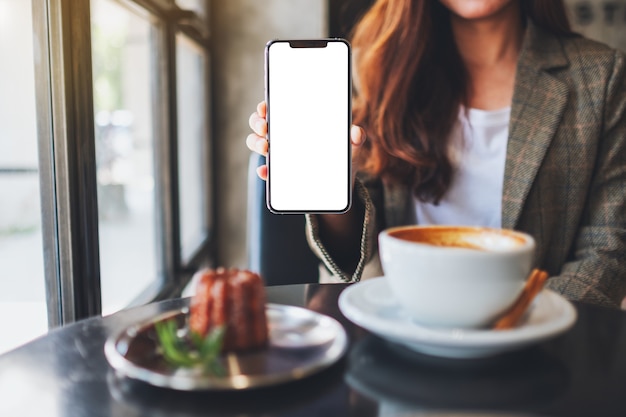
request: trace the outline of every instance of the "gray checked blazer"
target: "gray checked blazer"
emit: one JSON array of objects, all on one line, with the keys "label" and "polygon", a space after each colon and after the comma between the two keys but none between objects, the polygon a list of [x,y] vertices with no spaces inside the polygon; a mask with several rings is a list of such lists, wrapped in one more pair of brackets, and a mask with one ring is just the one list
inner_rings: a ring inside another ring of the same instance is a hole
[{"label": "gray checked blazer", "polygon": [[[617,308],[626,293],[626,58],[624,54],[599,43],[580,37],[558,37],[528,23],[517,69],[510,122],[502,201],[502,226],[530,233],[537,241],[535,265],[551,273],[547,286],[571,299]],[[415,222],[415,209],[410,190],[406,187],[383,183],[380,179],[358,177],[354,195],[366,206],[361,243],[361,258],[355,272],[350,274],[340,270],[318,236],[318,217],[307,214],[307,237],[312,249],[321,259],[331,277],[322,281],[351,282],[382,274],[377,255],[377,234],[385,228]]]}]

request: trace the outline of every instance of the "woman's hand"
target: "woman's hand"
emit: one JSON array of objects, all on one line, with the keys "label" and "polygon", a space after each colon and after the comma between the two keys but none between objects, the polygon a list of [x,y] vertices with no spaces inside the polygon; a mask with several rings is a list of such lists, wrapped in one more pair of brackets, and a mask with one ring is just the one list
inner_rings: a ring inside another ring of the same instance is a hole
[{"label": "woman's hand", "polygon": [[[319,237],[325,247],[333,254],[335,260],[341,269],[351,274],[356,268],[360,255],[360,238],[363,225],[364,207],[360,204],[353,204],[350,210],[343,214],[318,214]],[[257,110],[249,117],[249,125],[253,132],[246,138],[246,145],[251,151],[266,156],[268,152],[268,142],[266,136],[268,131],[266,102],[262,101],[257,106]],[[360,127],[353,125],[350,133],[353,157],[366,139],[365,131]],[[257,174],[262,180],[267,180],[268,170],[266,165],[257,167]],[[351,181],[354,188],[355,177],[353,173]],[[311,123],[316,122],[311,115]],[[308,126],[302,126],[303,131]]]},{"label": "woman's hand", "polygon": [[[267,119],[266,121],[267,109],[266,102],[262,101],[257,106],[256,112],[251,115],[249,119],[250,128],[254,131],[246,138],[246,144],[249,149],[262,155],[266,156],[268,151],[268,142],[266,138],[267,132]],[[354,125],[351,128],[351,140],[353,147],[353,154],[363,143],[366,137],[362,128]],[[263,180],[267,180],[267,165],[262,165],[257,168],[257,175]]]},{"label": "woman's hand", "polygon": [[[267,156],[268,148],[268,143],[266,138],[267,132],[267,123],[266,119],[267,109],[266,102],[262,101],[257,106],[257,110],[249,117],[249,125],[253,132],[254,133],[249,134],[246,140],[246,144],[250,150],[258,153],[264,156]],[[257,168],[257,173],[260,178],[267,181],[267,165],[262,165]]]}]

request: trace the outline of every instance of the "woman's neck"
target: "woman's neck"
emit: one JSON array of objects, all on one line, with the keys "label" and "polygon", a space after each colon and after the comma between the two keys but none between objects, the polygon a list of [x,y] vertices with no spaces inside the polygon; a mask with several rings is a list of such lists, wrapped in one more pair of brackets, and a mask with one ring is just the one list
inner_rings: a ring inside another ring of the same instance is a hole
[{"label": "woman's neck", "polygon": [[510,106],[512,100],[517,62],[522,43],[524,29],[522,23],[518,2],[511,2],[509,6],[503,9],[496,15],[483,19],[464,19],[455,15],[451,16],[452,29],[459,53],[468,73],[469,79],[468,92],[468,105],[473,108],[492,110]]},{"label": "woman's neck", "polygon": [[495,15],[482,19],[464,19],[455,15],[451,16],[453,34],[461,57],[468,69],[475,67],[479,68],[497,65],[507,62],[516,62],[521,47],[523,35],[523,29],[518,2],[512,2]]}]

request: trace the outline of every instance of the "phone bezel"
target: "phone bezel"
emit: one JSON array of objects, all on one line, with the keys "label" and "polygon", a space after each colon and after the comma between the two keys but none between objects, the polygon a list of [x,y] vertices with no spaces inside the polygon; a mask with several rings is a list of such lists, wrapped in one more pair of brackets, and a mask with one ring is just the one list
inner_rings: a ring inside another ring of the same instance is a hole
[{"label": "phone bezel", "polygon": [[[266,157],[267,169],[268,175],[266,183],[266,205],[269,211],[275,214],[340,214],[348,212],[352,205],[353,192],[352,188],[352,147],[350,138],[350,134],[352,123],[352,56],[351,45],[346,39],[340,38],[320,38],[318,39],[277,39],[269,41],[266,45],[265,50],[265,100],[267,107],[266,119],[267,121],[267,127],[268,153]],[[291,210],[278,210],[272,207],[271,200],[271,114],[270,91],[269,79],[270,75],[270,48],[277,43],[289,43],[290,47],[295,48],[323,48],[332,42],[337,42],[344,43],[347,47],[348,87],[347,95],[348,119],[346,137],[346,146],[348,146],[347,183],[347,203],[346,207],[336,210],[309,210],[305,209]]]}]

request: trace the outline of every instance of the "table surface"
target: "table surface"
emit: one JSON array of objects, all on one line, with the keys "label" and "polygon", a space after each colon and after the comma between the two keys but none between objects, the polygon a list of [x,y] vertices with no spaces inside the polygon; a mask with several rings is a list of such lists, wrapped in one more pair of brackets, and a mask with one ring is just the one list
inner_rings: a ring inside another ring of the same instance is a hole
[{"label": "table surface", "polygon": [[126,310],[107,317],[88,319],[56,330],[24,346],[0,356],[0,416],[90,416],[327,416],[442,416],[446,415],[543,416],[626,416],[626,313],[577,303],[578,319],[572,330],[551,340],[522,350],[484,359],[462,360],[435,358],[415,353],[400,352],[396,346],[374,336],[346,320],[337,308],[337,297],[346,285],[334,284],[307,284],[267,288],[269,302],[302,306],[334,317],[343,324],[351,340],[351,346],[345,357],[334,365],[316,374],[294,382],[242,392],[182,392],[154,387],[117,376],[104,358],[103,345],[109,336],[130,325],[161,313],[188,305],[188,299],[170,300]]}]

